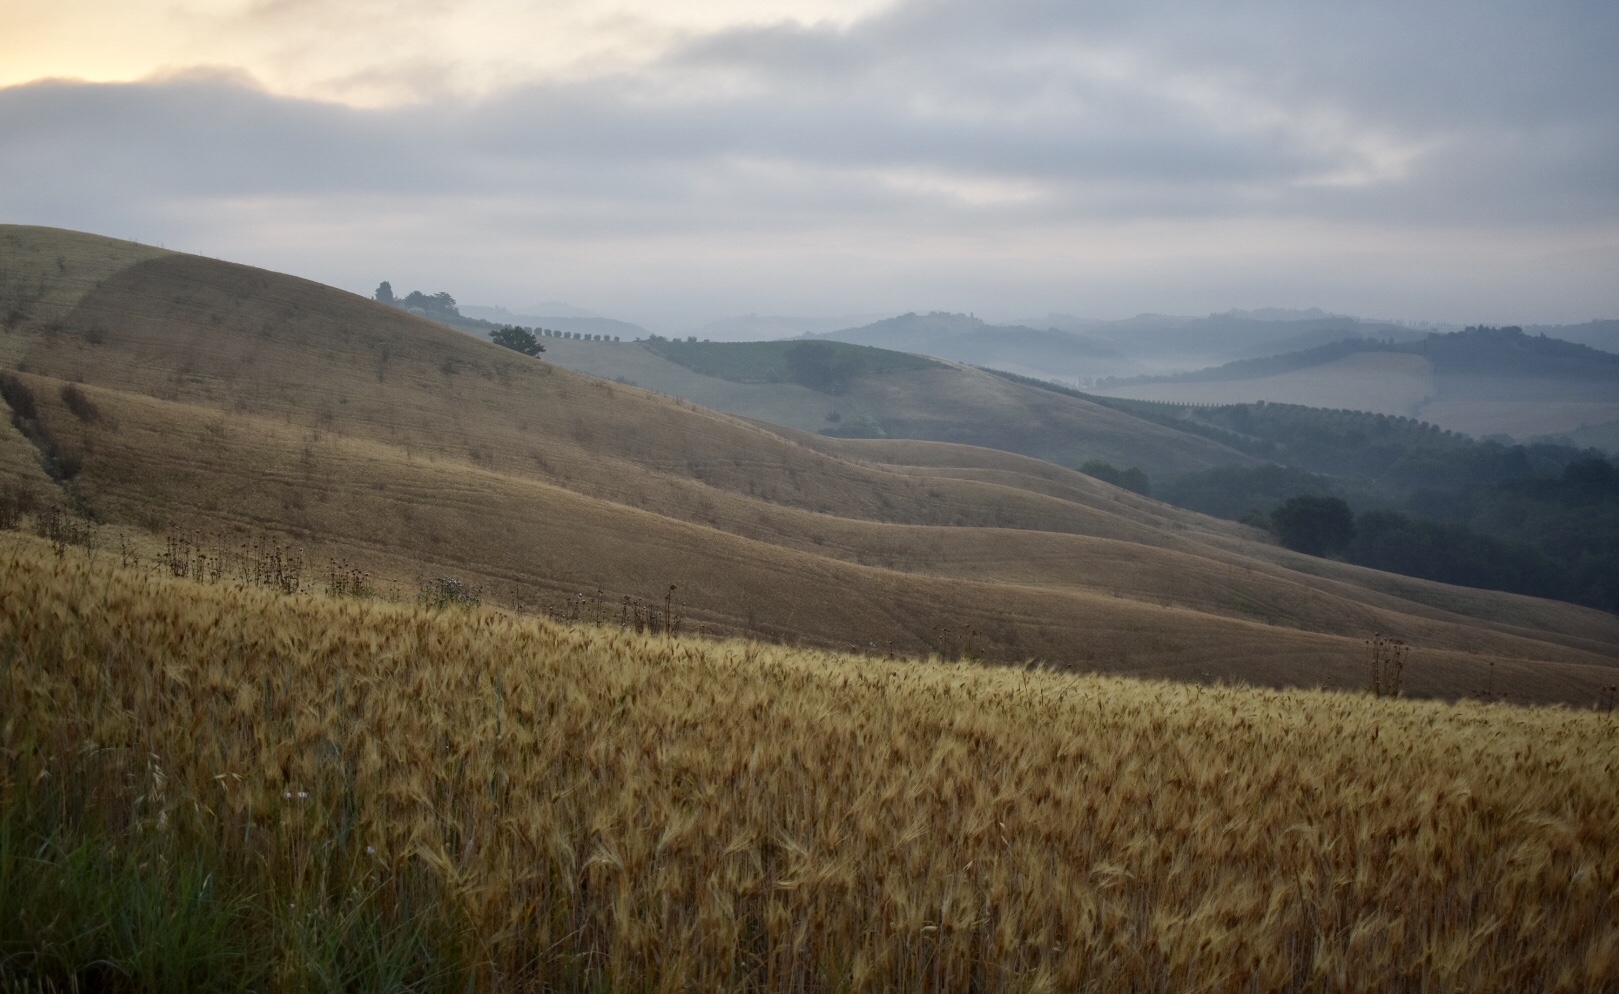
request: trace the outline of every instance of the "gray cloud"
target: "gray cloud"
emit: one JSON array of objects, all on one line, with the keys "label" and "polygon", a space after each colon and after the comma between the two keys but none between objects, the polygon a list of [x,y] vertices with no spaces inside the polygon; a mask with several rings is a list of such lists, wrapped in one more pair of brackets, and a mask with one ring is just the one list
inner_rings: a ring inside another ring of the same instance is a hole
[{"label": "gray cloud", "polygon": [[[1602,271],[1619,237],[1619,63],[1608,50],[1619,35],[1619,9],[1610,3],[1339,4],[914,0],[845,29],[786,24],[702,36],[637,70],[521,87],[487,98],[364,110],[273,96],[228,73],[198,73],[121,86],[47,82],[0,90],[0,216],[226,250],[281,245],[319,229],[332,247],[306,255],[305,275],[352,283],[355,257],[430,267],[515,303],[541,268],[554,280],[534,293],[604,295],[644,310],[670,294],[688,311],[783,310],[832,293],[827,312],[887,305],[873,273],[922,307],[984,297],[1016,310],[1084,307],[1089,283],[1134,286],[1106,307],[1168,307],[1143,296],[1174,281],[1215,306],[1313,302],[1365,310],[1401,303],[1447,318],[1483,286],[1499,297],[1510,271],[1528,307],[1553,296],[1524,284],[1540,270],[1511,260],[1510,245],[1530,232],[1540,259],[1562,259],[1557,293],[1577,307],[1619,309],[1610,279],[1568,286],[1569,272]],[[1414,242],[1433,255],[1474,252],[1477,264],[1459,276],[1441,267],[1427,296],[1387,286],[1413,263]],[[1253,247],[1249,270],[1208,246],[1253,237],[1256,230],[1297,232],[1286,248]],[[1094,266],[1095,239],[1135,230],[1129,262]],[[1308,256],[1311,234],[1355,240]],[[435,232],[411,254],[400,239]],[[1338,299],[1284,300],[1304,289]],[[251,256],[281,263],[292,247]],[[721,270],[748,286],[728,291]]]}]

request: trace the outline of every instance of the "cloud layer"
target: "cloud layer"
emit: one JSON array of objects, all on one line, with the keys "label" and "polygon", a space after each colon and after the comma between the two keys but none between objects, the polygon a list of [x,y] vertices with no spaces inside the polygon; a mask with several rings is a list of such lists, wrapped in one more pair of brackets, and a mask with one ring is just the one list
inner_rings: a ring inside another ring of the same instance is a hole
[{"label": "cloud layer", "polygon": [[1619,312],[1619,64],[1608,49],[1619,36],[1619,9],[1610,3],[1234,4],[913,0],[850,22],[749,24],[691,34],[635,64],[400,104],[359,107],[270,92],[239,72],[200,69],[132,83],[37,82],[0,91],[0,218],[100,231],[253,261],[362,290],[382,278],[515,306],[552,297],[663,324],[749,310],[812,313],[935,307],[1010,313],[1055,309],[1101,314],[1309,303],[1370,314],[1458,320],[1573,320]]}]

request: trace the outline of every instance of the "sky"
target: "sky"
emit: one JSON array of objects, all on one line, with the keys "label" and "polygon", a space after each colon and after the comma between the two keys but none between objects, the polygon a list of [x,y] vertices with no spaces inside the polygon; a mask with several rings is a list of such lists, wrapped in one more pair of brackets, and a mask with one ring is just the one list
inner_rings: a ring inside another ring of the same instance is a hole
[{"label": "sky", "polygon": [[68,227],[259,265],[369,294],[379,281],[525,312],[548,300],[670,331],[744,313],[812,315],[947,310],[1005,319],[1058,312],[1099,318],[1287,306],[1414,321],[1532,325],[1619,316],[1619,3],[1608,1],[1259,2],[1247,0],[694,0],[677,4],[599,0],[12,0],[0,6],[0,221]]}]

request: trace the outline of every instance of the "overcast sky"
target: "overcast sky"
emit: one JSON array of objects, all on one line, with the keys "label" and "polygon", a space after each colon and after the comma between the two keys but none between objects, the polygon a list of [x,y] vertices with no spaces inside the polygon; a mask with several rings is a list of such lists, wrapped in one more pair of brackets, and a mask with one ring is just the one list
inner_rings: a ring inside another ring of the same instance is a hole
[{"label": "overcast sky", "polygon": [[0,7],[0,221],[65,226],[263,265],[368,294],[378,281],[521,311],[549,299],[670,330],[735,313],[830,315],[945,309],[1003,318],[1057,311],[1102,317],[1282,306],[1416,320],[1537,324],[1619,315],[1619,2],[1255,2],[1019,0],[717,0],[704,3],[482,0],[238,0],[234,2],[15,0]]}]

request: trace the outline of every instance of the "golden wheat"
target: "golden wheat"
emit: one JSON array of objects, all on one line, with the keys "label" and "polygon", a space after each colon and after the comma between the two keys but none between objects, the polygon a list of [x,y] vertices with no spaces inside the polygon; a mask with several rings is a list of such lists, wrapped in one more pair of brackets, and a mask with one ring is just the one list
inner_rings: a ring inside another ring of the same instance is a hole
[{"label": "golden wheat", "polygon": [[476,609],[442,611],[194,583],[50,556],[21,541],[0,558],[0,742],[6,793],[49,776],[79,776],[84,796],[158,832],[172,818],[200,823],[289,906],[357,886],[453,906],[481,989],[1038,991],[1043,990],[1612,990],[1619,972],[1619,738],[1612,717],[1591,712],[1373,699],[1362,695],[1204,687],[934,662],[892,662],[736,642],[667,639]]}]

